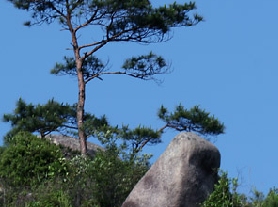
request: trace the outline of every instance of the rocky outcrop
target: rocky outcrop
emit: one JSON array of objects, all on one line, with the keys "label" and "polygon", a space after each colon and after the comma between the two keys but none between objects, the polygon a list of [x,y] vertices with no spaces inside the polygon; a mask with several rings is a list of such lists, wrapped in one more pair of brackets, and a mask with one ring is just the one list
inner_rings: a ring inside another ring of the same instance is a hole
[{"label": "rocky outcrop", "polygon": [[220,166],[220,154],[217,148],[210,142],[192,133],[181,133],[172,140],[166,150],[152,166],[148,172],[144,176],[136,185],[122,206],[123,207],[198,207],[200,203],[204,201],[213,190],[214,185],[217,180],[217,170]]},{"label": "rocky outcrop", "polygon": [[[53,143],[57,145],[61,145],[70,149],[74,151],[80,151],[80,146],[79,139],[77,138],[67,137],[69,136],[57,135],[51,134],[45,137],[45,138],[50,140]],[[99,150],[104,150],[104,148],[103,148],[98,145],[88,142],[87,143],[88,151],[88,155],[93,156],[91,157],[95,156],[96,152]]]}]

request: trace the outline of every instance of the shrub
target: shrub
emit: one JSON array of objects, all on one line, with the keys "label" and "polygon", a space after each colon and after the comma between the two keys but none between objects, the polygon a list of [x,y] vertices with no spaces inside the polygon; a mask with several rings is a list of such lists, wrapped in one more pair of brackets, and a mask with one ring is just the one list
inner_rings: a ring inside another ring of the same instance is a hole
[{"label": "shrub", "polygon": [[278,207],[278,190],[277,188],[274,188],[270,189],[270,190],[267,196],[263,202],[262,207]]},{"label": "shrub", "polygon": [[66,161],[62,158],[62,154],[58,146],[52,144],[47,140],[38,138],[35,136],[27,132],[21,132],[13,137],[12,141],[9,145],[3,152],[0,157],[0,174],[1,178],[7,180],[9,185],[20,186],[29,186],[36,185],[43,181],[43,180],[52,178],[57,175],[66,175],[67,171],[67,166]]},{"label": "shrub", "polygon": [[240,207],[244,206],[243,204],[241,195],[238,194],[236,190],[237,190],[238,185],[237,180],[236,178],[232,179],[229,179],[227,173],[223,172],[220,177],[217,184],[215,186],[214,190],[208,198],[204,203],[202,203],[201,207]]},{"label": "shrub", "polygon": [[134,162],[134,160],[124,160],[119,158],[118,150],[113,149],[108,149],[104,152],[99,152],[94,159],[92,163],[92,172],[94,176],[93,178],[94,182],[93,193],[96,199],[99,206],[108,207],[121,206],[121,205],[129,194],[135,185],[146,172],[148,170],[147,166],[140,162]]},{"label": "shrub", "polygon": [[35,193],[34,191],[33,200],[25,203],[23,207],[72,207],[72,200],[67,190],[63,189],[53,182],[48,186],[42,185]]}]

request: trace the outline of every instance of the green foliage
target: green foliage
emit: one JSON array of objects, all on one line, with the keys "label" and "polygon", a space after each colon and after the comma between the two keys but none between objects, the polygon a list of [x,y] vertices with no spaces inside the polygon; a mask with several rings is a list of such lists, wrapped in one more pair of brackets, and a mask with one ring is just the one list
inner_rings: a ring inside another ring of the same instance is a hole
[{"label": "green foliage", "polygon": [[105,134],[98,134],[99,138],[102,142],[105,148],[105,151],[99,151],[93,160],[92,165],[93,179],[95,184],[94,193],[98,206],[120,206],[136,184],[149,168],[150,164],[149,163],[150,155],[141,154],[142,150],[138,147],[147,140],[154,143],[160,138],[160,134],[150,129],[142,127],[135,128],[134,130],[130,130],[127,126],[123,126],[123,128],[119,129],[112,128],[111,131]]},{"label": "green foliage", "polygon": [[98,151],[94,158],[80,155],[74,157],[69,161],[70,169],[67,179],[67,183],[72,190],[72,197],[78,198],[80,204],[76,205],[101,206],[120,206],[138,181],[145,173],[149,168],[149,160],[150,156],[146,155],[142,155],[138,152],[134,152],[132,146],[128,143],[121,143],[117,137],[119,131],[115,128],[110,128],[111,131],[107,131],[106,133],[100,133],[97,135],[104,145],[104,150]]},{"label": "green foliage", "polygon": [[196,5],[192,2],[183,4],[174,3],[167,6],[162,6],[157,8],[153,8],[149,0],[143,0],[128,0],[124,1],[118,0],[106,0],[80,1],[76,0],[68,2],[52,0],[53,1],[39,1],[27,0],[23,1],[19,0],[9,0],[16,8],[32,12],[32,16],[33,22],[29,21],[24,25],[28,26],[38,24],[46,23],[50,24],[56,20],[66,29],[70,29],[67,20],[70,20],[72,25],[78,25],[77,29],[90,25],[93,26],[99,25],[107,36],[105,41],[128,41],[145,42],[160,41],[164,40],[171,27],[188,26],[192,26],[202,21],[202,17],[196,14],[189,16],[189,12],[196,9]]},{"label": "green foliage", "polygon": [[166,124],[164,128],[169,127],[174,129],[178,131],[192,131],[202,135],[218,135],[224,133],[224,131],[225,127],[223,123],[219,122],[214,116],[210,115],[210,113],[205,111],[206,110],[201,109],[197,106],[195,106],[189,110],[185,109],[182,105],[178,105],[173,113],[169,113],[167,109],[163,106],[162,105],[158,112],[158,116],[161,120],[165,122]]},{"label": "green foliage", "polygon": [[253,189],[252,192],[253,196],[252,194],[252,197],[249,198],[248,205],[245,206],[252,207],[262,207],[262,204],[265,198],[264,194],[261,192],[255,189]]},{"label": "green foliage", "polygon": [[215,186],[215,188],[213,192],[204,203],[201,204],[201,207],[278,207],[278,191],[276,188],[270,189],[270,190],[267,196],[265,198],[264,194],[256,190],[253,190],[253,196],[251,197],[247,197],[247,196],[243,194],[239,194],[237,191],[238,183],[237,179],[233,178],[234,179],[228,178],[227,173],[222,173],[220,178],[218,182]]},{"label": "green foliage", "polygon": [[50,186],[50,189],[39,190],[40,194],[36,193],[36,194],[33,199],[35,200],[33,201],[28,201],[23,205],[26,207],[72,207],[72,200],[68,194],[64,191],[63,190],[59,190],[53,189],[53,186]]},{"label": "green foliage", "polygon": [[12,114],[6,114],[2,117],[4,122],[10,122],[13,128],[6,136],[5,139],[6,143],[9,143],[11,138],[20,131],[36,132],[40,134],[41,137],[44,137],[52,132],[57,131],[71,122],[71,121],[75,115],[75,107],[65,104],[61,104],[57,102],[53,99],[48,101],[45,105],[40,105],[27,104],[24,100],[20,98],[16,104],[16,108]]},{"label": "green foliage", "polygon": [[3,198],[0,202],[0,206],[9,207],[15,207],[13,206],[22,207],[73,207],[72,202],[72,198],[70,197],[69,190],[63,181],[60,180],[56,178],[49,180],[43,182],[38,185],[30,187],[23,186],[9,187],[6,186],[5,191]]},{"label": "green foliage", "polygon": [[[224,132],[224,124],[220,122],[204,110],[199,109],[199,107],[194,107],[188,110],[181,105],[176,108],[176,110],[170,113],[165,107],[161,107],[158,114],[159,118],[166,122],[166,125],[157,130],[152,129],[151,127],[139,126],[132,129],[127,125],[112,127],[105,116],[98,118],[89,113],[84,113],[84,121],[83,130],[87,137],[93,137],[98,138],[103,145],[117,141],[121,144],[120,148],[128,153],[130,158],[134,157],[138,153],[140,153],[147,144],[157,144],[161,142],[161,137],[165,128],[169,127],[179,131],[194,131],[203,135],[217,135]],[[21,98],[19,100],[13,114],[4,114],[4,120],[11,123],[12,128],[5,138],[6,144],[12,143],[13,135],[20,131],[39,132],[42,138],[54,131],[61,132],[70,136],[77,134],[77,121],[75,116],[76,110],[76,105],[60,104],[51,99],[46,105],[40,105],[26,104]]]},{"label": "green foliage", "polygon": [[73,206],[97,206],[101,207],[112,206],[110,207],[120,206],[138,181],[145,173],[149,169],[148,158],[135,159],[136,161],[128,159],[121,159],[123,152],[112,143],[106,145],[105,151],[99,151],[94,158],[78,155],[72,158],[69,162],[70,169],[67,177],[67,181],[63,184],[70,190],[69,194],[72,199]]},{"label": "green foliage", "polygon": [[263,202],[262,205],[262,207],[278,207],[278,190],[277,188],[274,188],[270,189],[270,190],[267,196]]},{"label": "green foliage", "polygon": [[126,60],[125,61],[122,67],[125,71],[126,74],[133,77],[145,80],[156,80],[153,75],[161,74],[165,74],[169,72],[169,67],[168,67],[164,58],[156,55],[151,52],[147,55],[142,55],[137,57],[133,57]]},{"label": "green foliage", "polygon": [[[88,56],[84,61],[82,67],[83,76],[86,83],[95,78],[97,78],[101,79],[100,76],[106,72],[106,65],[99,59],[93,56]],[[76,68],[75,59],[73,58],[68,57],[64,57],[64,62],[66,63],[56,63],[55,67],[51,70],[51,74],[60,75],[69,75],[77,77],[77,72]]]},{"label": "green foliage", "polygon": [[99,206],[120,206],[124,201],[135,185],[148,169],[148,165],[143,162],[136,162],[128,160],[121,160],[119,151],[111,148],[103,152],[99,152],[92,162],[92,169],[94,177],[94,181],[93,194],[95,195],[96,201]]},{"label": "green foliage", "polygon": [[[72,105],[55,102],[54,99],[50,100],[44,105],[39,105],[27,104],[24,100],[20,98],[17,103],[13,113],[9,114],[4,114],[3,121],[11,123],[12,128],[7,134],[4,138],[5,144],[9,144],[17,133],[21,131],[26,131],[32,133],[38,133],[42,138],[49,134],[54,132],[58,132],[71,135],[76,133],[77,129],[76,112],[76,105]],[[108,125],[108,123],[105,116],[98,118],[93,115],[87,112],[84,116],[85,127],[91,130],[96,130],[100,131],[104,126]]]},{"label": "green foliage", "polygon": [[69,173],[67,177],[67,181],[65,185],[69,191],[70,189],[69,194],[72,199],[72,202],[73,206],[87,207],[94,206],[97,202],[96,198],[93,192],[93,190],[95,187],[94,176],[95,178],[94,173],[92,170],[92,158],[85,156],[81,155],[77,155],[75,156],[69,160],[70,169]]},{"label": "green foliage", "polygon": [[118,139],[122,139],[125,147],[126,146],[131,146],[130,153],[132,156],[130,157],[134,157],[137,154],[141,152],[146,144],[150,144],[154,145],[160,143],[161,143],[161,137],[162,133],[158,130],[153,130],[152,128],[138,125],[140,126],[133,128],[135,129],[131,129],[127,126],[123,126],[120,130],[118,137]]},{"label": "green foliage", "polygon": [[[92,56],[88,56],[84,61],[82,67],[82,72],[85,83],[87,83],[95,78],[103,80],[102,75],[113,75],[117,74],[126,75],[145,80],[154,80],[158,82],[160,81],[154,77],[155,75],[164,74],[170,72],[170,70],[165,61],[161,56],[154,55],[152,52],[147,55],[143,55],[126,59],[122,67],[124,71],[110,71],[106,66],[99,58]],[[56,63],[55,67],[51,70],[51,74],[60,75],[69,75],[77,77],[77,71],[75,62],[75,58],[64,57],[64,63]]]},{"label": "green foliage", "polygon": [[216,185],[214,190],[212,193],[204,203],[202,203],[201,207],[241,207],[243,206],[242,197],[236,192],[238,185],[237,179],[229,179],[227,173],[222,173],[222,174]]},{"label": "green foliage", "polygon": [[33,135],[27,132],[21,132],[15,135],[10,144],[1,155],[0,160],[0,177],[8,181],[8,184],[17,186],[24,185],[26,186],[35,185],[41,182],[46,179],[50,179],[58,175],[65,176],[67,171],[67,166],[63,158],[60,150],[58,146],[51,144],[48,140],[40,139]]}]

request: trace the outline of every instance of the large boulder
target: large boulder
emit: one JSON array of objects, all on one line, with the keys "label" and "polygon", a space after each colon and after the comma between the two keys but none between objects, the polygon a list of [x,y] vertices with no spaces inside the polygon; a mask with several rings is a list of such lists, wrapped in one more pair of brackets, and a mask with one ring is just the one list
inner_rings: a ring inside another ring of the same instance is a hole
[{"label": "large boulder", "polygon": [[188,133],[181,133],[172,140],[166,150],[152,166],[148,172],[144,176],[136,185],[121,207],[198,207],[208,196],[213,190],[214,185],[217,181],[217,170],[220,166],[220,154],[217,148],[210,142],[204,139],[199,137],[195,134],[187,132]]}]

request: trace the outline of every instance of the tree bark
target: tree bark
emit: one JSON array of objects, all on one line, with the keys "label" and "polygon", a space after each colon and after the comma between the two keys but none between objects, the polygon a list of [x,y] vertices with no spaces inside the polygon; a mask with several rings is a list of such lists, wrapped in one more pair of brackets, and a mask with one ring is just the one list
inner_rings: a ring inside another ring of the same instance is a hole
[{"label": "tree bark", "polygon": [[79,59],[76,59],[76,64],[78,83],[78,95],[77,112],[76,116],[77,119],[78,135],[80,143],[80,150],[82,155],[86,155],[87,153],[87,137],[84,128],[84,113],[86,93],[85,89],[86,85],[82,71],[82,67],[83,61],[81,58],[77,58]]},{"label": "tree bark", "polygon": [[82,155],[87,155],[87,136],[85,132],[84,125],[84,118],[86,91],[86,83],[84,79],[82,68],[85,56],[83,59],[80,55],[80,49],[78,45],[78,41],[76,35],[77,30],[72,28],[74,27],[73,26],[71,22],[71,12],[68,6],[67,19],[67,23],[69,27],[70,33],[71,31],[72,41],[72,45],[74,53],[78,83],[78,99],[76,116],[77,122],[78,134],[80,145],[80,150]]}]

